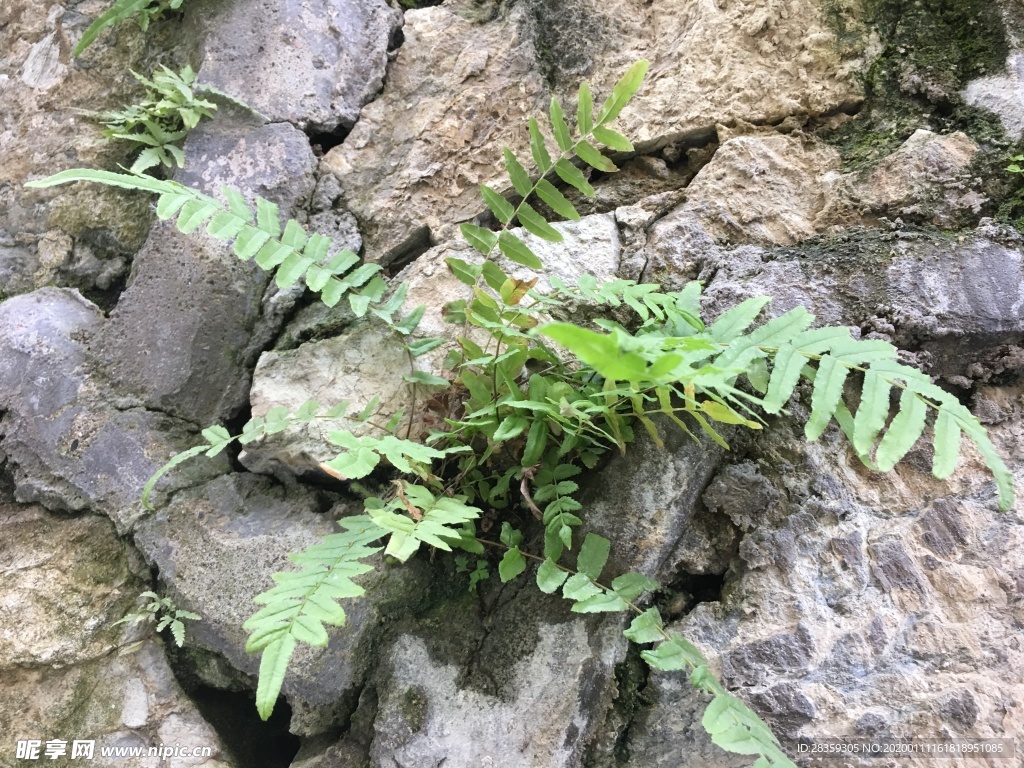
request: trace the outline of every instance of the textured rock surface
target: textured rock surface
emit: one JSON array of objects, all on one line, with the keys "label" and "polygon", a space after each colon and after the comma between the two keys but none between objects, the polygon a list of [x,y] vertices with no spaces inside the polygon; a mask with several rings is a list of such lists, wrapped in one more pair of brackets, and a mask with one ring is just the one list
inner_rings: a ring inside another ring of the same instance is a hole
[{"label": "textured rock surface", "polygon": [[[185,237],[169,223],[156,228],[134,262],[132,280],[97,342],[98,354],[109,362],[107,372],[116,388],[130,403],[164,411],[204,426],[234,413],[244,402],[247,372],[260,346],[260,336],[276,330],[275,313],[269,309],[264,292],[269,282],[268,275],[253,264],[240,262],[222,243],[207,237]],[[215,193],[225,182],[251,195],[258,194],[276,202],[286,214],[313,191],[313,156],[304,135],[285,124],[231,126],[229,122],[193,131],[186,146],[187,170],[179,180]],[[153,323],[153,308],[160,307],[160,322]]]},{"label": "textured rock surface", "polygon": [[[247,634],[241,625],[256,610],[251,598],[272,587],[271,573],[290,569],[285,554],[306,548],[334,530],[333,515],[354,512],[342,506],[324,514],[317,494],[294,488],[286,490],[255,474],[231,474],[175,496],[173,502],[140,526],[135,540],[146,557],[157,569],[179,606],[202,612],[206,620],[190,628],[193,643],[223,657],[236,669],[255,676],[260,657],[244,653]],[[334,632],[327,652],[306,647],[298,650],[283,688],[296,714],[291,725],[295,733],[316,734],[338,725],[345,717],[352,692],[361,685],[385,617],[419,604],[428,587],[417,587],[417,568],[390,575],[382,569],[360,579],[370,596],[345,607],[348,618],[344,631]]]},{"label": "textured rock surface", "polygon": [[[87,355],[86,342],[103,327],[102,313],[72,289],[43,289],[7,300],[0,307],[0,354],[6,363],[0,369],[1,448],[14,465],[13,476],[17,500],[43,503],[54,509],[71,510],[93,509],[111,516],[122,530],[130,528],[143,512],[138,500],[144,483],[187,438],[182,424],[161,414],[138,409],[118,410],[103,400],[103,388]],[[171,487],[181,482],[180,476]]]},{"label": "textured rock surface", "polygon": [[[198,709],[184,697],[156,640],[110,627],[139,591],[155,585],[202,616],[169,663],[227,742],[258,731],[250,700],[258,659],[245,653],[242,623],[288,552],[315,541],[359,501],[315,469],[332,452],[318,429],[249,445],[240,458],[249,471],[209,478],[236,465],[233,454],[180,466],[160,484],[158,513],[147,518],[137,499],[142,482],[171,454],[193,443],[196,428],[227,417],[230,427],[273,406],[382,397],[385,415],[409,401],[406,355],[376,327],[293,291],[266,290],[270,279],[216,243],[151,227],[150,199],[91,187],[26,192],[21,182],[74,164],[113,168],[125,152],[98,143],[73,108],[116,108],[134,86],[128,71],[191,62],[205,80],[256,106],[257,116],[226,107],[190,137],[185,181],[214,190],[224,182],[276,199],[285,210],[355,250],[402,267],[410,304],[428,306],[420,334],[453,336],[437,310],[469,290],[446,271],[444,257],[473,258],[451,226],[482,214],[476,184],[505,185],[500,147],[528,155],[522,123],[556,92],[572,115],[578,81],[588,77],[600,99],[635,59],[652,61],[646,87],[619,119],[643,154],[616,158],[620,175],[590,174],[598,195],[580,204],[583,222],[562,224],[565,246],[529,241],[554,274],[655,279],[672,289],[701,278],[710,317],[752,294],[773,294],[772,313],[805,303],[823,323],[848,323],[863,336],[889,338],[974,408],[1019,477],[1024,471],[1024,291],[1020,235],[986,220],[1014,191],[1005,177],[1005,129],[1017,131],[1018,53],[998,78],[1008,47],[1020,49],[1019,0],[1001,0],[1007,34],[983,0],[933,4],[807,0],[516,0],[447,0],[443,4],[342,0],[328,3],[194,0],[143,34],[131,23],[109,30],[77,61],[67,52],[105,2],[16,4],[0,25],[0,292],[0,330],[0,565],[9,578],[0,589],[0,730],[17,738],[95,736],[101,745],[213,744],[209,768],[232,763]],[[949,481],[934,480],[926,446],[885,477],[864,470],[834,430],[808,447],[800,434],[808,403],[800,401],[755,439],[728,434],[734,453],[704,450],[665,424],[666,452],[645,440],[585,481],[586,524],[616,541],[608,573],[636,567],[664,583],[657,602],[668,621],[699,644],[727,685],[770,721],[791,753],[798,740],[838,736],[1023,737],[1021,509],[996,514],[992,481],[971,449]],[[716,749],[699,724],[704,703],[681,675],[651,674],[622,637],[623,616],[580,617],[524,579],[503,585],[494,573],[471,593],[449,558],[422,555],[400,569],[381,561],[326,650],[299,649],[276,713],[303,741],[294,768],[471,766],[625,768],[749,765]],[[511,510],[531,552],[540,548],[525,512]],[[284,765],[298,746],[279,736],[282,752],[257,756]],[[218,698],[232,702],[222,720],[205,707]],[[441,349],[416,364],[440,373]],[[314,150],[339,143],[316,170]],[[372,494],[389,476],[364,481]]]},{"label": "textured rock surface", "polygon": [[[101,748],[115,746],[184,745],[210,747],[211,756],[176,763],[180,765],[226,768],[230,765],[219,739],[178,687],[158,643],[151,639],[152,625],[129,631],[112,623],[134,609],[137,595],[148,587],[137,552],[117,536],[109,520],[96,516],[66,517],[35,507],[0,503],[0,535],[4,541],[0,561],[5,577],[0,593],[0,665],[4,695],[0,708],[0,727],[6,736],[0,766],[23,765],[24,761],[14,759],[14,742],[19,739],[62,740],[95,740],[94,766],[121,766],[125,760],[100,756]],[[149,767],[161,764],[160,759],[144,757],[133,764]],[[141,641],[126,645],[122,634]]]},{"label": "textured rock surface", "polygon": [[[123,25],[116,34],[105,35],[77,63],[71,60],[70,51],[93,16],[99,14],[102,4],[46,1],[19,8],[20,3],[6,4],[0,36],[0,86],[5,106],[0,117],[0,298],[54,283],[105,292],[125,278],[132,254],[142,245],[151,222],[147,199],[121,190],[77,188],[68,192],[23,190],[22,183],[71,167],[112,167],[127,160],[125,147],[100,141],[100,130],[82,110],[117,109],[140,91],[129,70],[148,72],[152,67],[152,51],[145,48],[143,33],[134,25]],[[165,49],[165,62],[172,67],[182,54],[182,38],[175,39],[175,21],[154,23],[148,36]]]},{"label": "textured rock surface", "polygon": [[387,261],[426,242],[429,230],[438,242],[448,236],[442,225],[467,219],[482,210],[475,190],[478,183],[504,182],[500,148],[506,145],[528,158],[520,125],[527,115],[545,115],[549,96],[545,77],[572,111],[578,80],[588,76],[602,99],[631,64],[646,56],[652,64],[644,99],[627,108],[620,123],[646,147],[661,147],[686,136],[705,135],[717,124],[740,119],[749,122],[778,122],[790,115],[818,114],[856,103],[862,95],[848,67],[835,53],[834,36],[810,0],[781,3],[746,0],[721,8],[712,3],[600,3],[584,0],[556,4],[533,2],[494,7],[490,14],[468,0],[406,12],[405,39],[380,98],[366,108],[351,135],[325,158],[325,165],[339,177],[347,204],[363,224],[370,258]]},{"label": "textured rock surface", "polygon": [[304,130],[331,132],[338,128],[349,129],[355,123],[361,107],[374,97],[383,83],[389,44],[400,22],[400,14],[381,0],[334,0],[314,6],[300,0],[281,2],[254,2],[250,0],[235,0],[231,2],[201,3],[189,7],[190,18],[198,28],[192,31],[203,41],[200,80],[216,87],[256,109],[273,122],[289,121]]},{"label": "textured rock surface", "polygon": [[1015,53],[1007,59],[1005,74],[980,78],[969,83],[963,95],[968,103],[990,110],[998,114],[1007,133],[1018,139],[1024,134],[1024,54]]}]

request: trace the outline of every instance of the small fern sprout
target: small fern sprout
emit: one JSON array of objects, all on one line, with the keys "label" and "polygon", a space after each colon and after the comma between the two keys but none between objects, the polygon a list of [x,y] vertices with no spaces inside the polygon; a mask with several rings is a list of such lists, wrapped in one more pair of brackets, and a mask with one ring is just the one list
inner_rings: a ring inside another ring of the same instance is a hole
[{"label": "small fern sprout", "polygon": [[185,638],[185,629],[184,620],[201,620],[201,616],[189,611],[178,609],[172,600],[168,596],[161,597],[151,590],[139,594],[139,600],[143,602],[138,610],[117,621],[112,625],[127,624],[139,624],[145,622],[156,622],[155,630],[158,634],[165,629],[169,629],[176,645],[182,648]]}]

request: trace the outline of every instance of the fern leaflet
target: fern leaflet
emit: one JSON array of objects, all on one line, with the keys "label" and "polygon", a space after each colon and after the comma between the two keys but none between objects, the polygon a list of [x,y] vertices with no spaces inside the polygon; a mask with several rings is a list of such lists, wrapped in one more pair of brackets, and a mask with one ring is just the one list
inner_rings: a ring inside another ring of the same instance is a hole
[{"label": "fern leaflet", "polygon": [[328,637],[324,625],[344,626],[347,614],[336,601],[363,595],[365,590],[353,581],[353,577],[374,570],[372,566],[361,561],[379,551],[382,547],[372,546],[388,533],[365,514],[344,518],[337,523],[344,531],[326,536],[324,540],[289,558],[304,568],[300,571],[274,574],[275,587],[257,596],[253,601],[264,606],[242,625],[251,633],[246,645],[246,652],[262,651],[257,694],[257,708],[263,720],[268,718],[277,700],[291,656],[298,642],[322,647],[327,645]]}]

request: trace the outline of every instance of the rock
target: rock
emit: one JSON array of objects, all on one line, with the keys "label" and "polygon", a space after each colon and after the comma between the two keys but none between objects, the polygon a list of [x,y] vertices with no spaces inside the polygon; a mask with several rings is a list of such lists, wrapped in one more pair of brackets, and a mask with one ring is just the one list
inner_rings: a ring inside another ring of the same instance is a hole
[{"label": "rock", "polygon": [[682,210],[692,213],[717,242],[750,242],[771,245],[789,245],[816,234],[815,219],[827,200],[826,177],[839,171],[839,154],[830,147],[784,135],[739,136],[723,143],[709,163],[701,169],[687,189],[687,198]]},{"label": "rock", "polygon": [[[924,232],[889,235],[868,230],[851,230],[838,237],[815,241],[800,248],[777,251],[752,248],[704,251],[707,262],[699,267],[715,274],[705,293],[705,312],[711,318],[749,296],[772,295],[770,311],[775,316],[801,304],[812,311],[818,324],[847,324],[889,340],[901,348],[920,350],[919,358],[934,375],[971,375],[972,365],[1006,353],[1005,345],[1015,343],[1024,327],[1018,299],[1022,287],[1022,249],[1014,233],[993,226],[953,238]],[[674,251],[663,249],[658,264],[667,265],[677,258]],[[680,267],[693,273],[695,267],[685,261]]]},{"label": "rock", "polygon": [[4,628],[0,633],[0,668],[44,666],[66,667],[102,658],[116,644],[122,630],[112,624],[133,609],[137,595],[146,588],[139,576],[143,569],[135,552],[116,536],[112,523],[99,516],[62,517],[35,506],[2,505],[0,523],[5,544],[0,564],[6,574],[0,611]]},{"label": "rock", "polygon": [[[256,366],[250,398],[253,416],[263,416],[274,406],[284,406],[293,412],[310,398],[326,406],[348,401],[351,412],[360,412],[375,396],[380,400],[372,425],[347,422],[342,426],[358,434],[380,434],[379,427],[399,411],[420,403],[409,428],[404,426],[399,434],[419,435],[439,423],[439,416],[423,408],[427,398],[401,378],[410,363],[401,341],[383,325],[371,319],[358,323],[334,338],[306,343],[293,350],[264,352]],[[538,290],[551,291],[545,275],[557,275],[571,285],[584,273],[606,280],[614,278],[619,266],[620,246],[615,218],[610,214],[587,216],[579,222],[560,222],[555,225],[565,238],[561,244],[551,244],[520,230],[514,230],[545,264],[545,271],[539,274],[501,258],[497,261],[509,275],[523,279],[539,276]],[[462,241],[431,249],[399,274],[395,280],[407,282],[406,312],[422,304],[427,309],[413,338],[440,337],[454,341],[464,330],[443,320],[442,307],[450,301],[471,297],[471,290],[452,275],[444,259],[454,257],[476,263],[480,255]],[[248,444],[240,459],[249,470],[286,476],[319,473],[318,464],[338,454],[326,440],[329,432],[340,427],[338,422],[315,422]],[[416,369],[444,376],[443,360],[450,345],[415,359]],[[482,333],[476,340],[486,342]]]},{"label": "rock", "polygon": [[450,237],[444,224],[466,220],[483,209],[476,188],[479,183],[505,185],[500,149],[507,144],[522,158],[529,158],[523,122],[528,115],[542,116],[547,110],[546,78],[572,113],[579,79],[587,75],[601,100],[632,63],[646,56],[652,63],[646,87],[620,118],[626,133],[649,151],[683,139],[708,135],[716,124],[736,118],[759,123],[777,122],[790,115],[831,112],[860,102],[861,92],[851,72],[853,61],[841,62],[815,0],[767,8],[752,0],[721,9],[709,4],[681,7],[664,3],[634,5],[577,0],[558,4],[532,2],[485,10],[468,0],[457,2],[405,12],[404,40],[380,98],[366,107],[347,141],[327,154],[323,163],[339,177],[347,204],[363,224],[369,258],[386,263],[423,245],[430,232],[435,243]]},{"label": "rock", "polygon": [[1024,76],[1024,53],[1014,52],[1008,58],[1006,64],[1006,74],[978,78],[968,83],[962,95],[967,103],[990,110],[998,115],[1006,132],[1015,139],[1020,139],[1024,134]]},{"label": "rock", "polygon": [[[0,726],[13,743],[20,739],[65,740],[69,753],[75,739],[93,741],[95,765],[111,768],[124,762],[101,755],[104,747],[176,745],[209,748],[209,755],[187,763],[205,768],[228,768],[233,765],[215,732],[178,687],[158,641],[150,636],[153,624],[128,630],[113,623],[134,610],[138,594],[148,587],[145,570],[136,551],[117,536],[110,521],[91,515],[72,517],[53,514],[39,507],[0,504],[0,529],[5,545],[0,555],[0,566],[7,576],[0,591],[0,612],[4,628],[0,633],[0,671],[4,680],[4,698],[0,706]],[[136,765],[156,767],[159,758],[146,759],[145,755]],[[13,750],[0,759],[2,766],[13,766]],[[126,646],[123,636],[139,641]]]},{"label": "rock", "polygon": [[346,205],[360,221],[369,259],[387,263],[413,249],[429,244],[429,231],[441,230],[442,224],[468,219],[484,209],[476,185],[498,179],[503,171],[501,148],[506,143],[522,156],[529,156],[523,126],[528,115],[543,113],[548,103],[542,78],[533,68],[535,56],[532,38],[522,27],[529,13],[526,7],[515,4],[488,21],[470,2],[462,1],[405,12],[404,42],[388,72],[387,84],[379,97],[363,109],[358,122],[343,144],[327,153],[322,163],[338,177]]},{"label": "rock", "polygon": [[[422,640],[405,636],[393,647],[387,663],[391,680],[380,696],[378,713],[374,723],[375,736],[370,752],[371,764],[385,768],[438,766],[442,764],[491,766],[540,765],[555,767],[579,765],[587,735],[595,727],[591,715],[599,704],[616,651],[615,644],[593,647],[581,622],[541,626],[536,647],[505,672],[516,684],[501,696],[488,695],[460,685],[458,668],[434,661]],[[546,712],[544,720],[519,717],[522,712]]]},{"label": "rock", "polygon": [[[139,501],[144,482],[189,439],[183,424],[158,413],[136,410],[117,410],[104,401],[102,386],[87,354],[86,342],[103,329],[102,313],[71,289],[44,289],[7,300],[0,305],[0,357],[15,363],[0,369],[0,410],[5,412],[0,425],[2,449],[14,466],[15,496],[21,502],[40,502],[56,510],[96,510],[111,516],[122,531],[130,529],[144,512]],[[172,489],[208,472],[211,467],[197,465],[171,479]]]},{"label": "rock", "polygon": [[637,705],[618,751],[629,756],[624,762],[609,760],[595,764],[597,768],[676,768],[678,766],[707,766],[711,768],[746,768],[751,764],[748,757],[728,754],[713,744],[699,721],[707,704],[684,676],[650,673],[643,686],[636,693]]},{"label": "rock", "polygon": [[[169,222],[156,228],[134,262],[132,279],[96,343],[96,354],[107,363],[105,373],[125,403],[159,410],[204,426],[228,417],[240,408],[246,396],[249,368],[280,322],[280,312],[268,311],[264,292],[271,278],[254,264],[240,262],[225,244],[203,235],[182,235]],[[186,147],[187,169],[178,180],[214,193],[223,183],[276,201],[286,217],[313,188],[313,157],[304,135],[286,124],[256,126],[221,120],[215,125],[204,125],[191,132]],[[153,323],[153,307],[161,307],[159,322]]]},{"label": "rock", "polygon": [[[258,609],[251,599],[273,586],[272,573],[294,569],[286,559],[287,553],[301,551],[334,530],[333,514],[350,514],[348,506],[332,509],[332,515],[322,514],[317,494],[297,488],[287,490],[258,475],[243,473],[223,476],[203,486],[175,495],[171,503],[137,529],[136,543],[149,562],[159,569],[160,577],[179,606],[203,615],[204,621],[189,626],[191,645],[224,657],[233,668],[251,676],[258,672],[259,656],[244,653],[248,633],[241,624]],[[429,581],[423,579],[420,562],[390,575],[378,561],[377,570],[359,579],[369,594],[363,599],[344,602],[348,619],[344,629],[331,631],[331,642],[326,650],[303,645],[297,650],[282,690],[293,709],[292,732],[305,735],[318,734],[342,723],[368,669],[385,620],[392,615],[409,612],[423,601]]]},{"label": "rock", "polygon": [[[24,293],[46,285],[71,285],[86,291],[97,289],[102,269],[93,276],[80,270],[81,252],[68,263],[41,271],[36,251],[42,237],[71,237],[76,247],[85,243],[100,262],[125,260],[142,244],[152,219],[146,196],[115,189],[97,189],[92,185],[46,190],[26,190],[23,183],[73,167],[115,167],[129,162],[125,143],[101,141],[99,125],[85,112],[118,109],[136,94],[139,86],[130,71],[149,73],[153,67],[153,52],[161,48],[160,61],[173,66],[180,57],[183,40],[168,35],[174,25],[156,22],[146,34],[133,24],[121,25],[116,34],[107,34],[74,63],[69,52],[89,22],[90,6],[50,1],[21,12],[19,5],[10,5],[0,35],[0,86],[6,106],[0,118],[0,228],[15,241],[0,246],[20,248],[17,259],[0,252],[0,296]],[[152,51],[146,50],[145,38],[152,40]],[[126,272],[126,261],[117,271]]]},{"label": "rock", "polygon": [[908,222],[925,222],[937,227],[947,229],[976,221],[977,215],[986,199],[977,188],[982,180],[973,178],[971,165],[980,147],[967,135],[960,132],[942,136],[923,129],[915,131],[908,140],[867,174],[850,173],[833,180],[830,198],[818,218],[817,229],[822,232],[835,231],[842,226],[871,222],[874,217],[886,217]]},{"label": "rock", "polygon": [[401,23],[401,15],[382,0],[336,0],[313,7],[299,0],[282,3],[254,0],[234,0],[228,3],[212,2],[190,5],[188,12],[195,25],[194,34],[203,41],[199,80],[227,93],[265,115],[270,122],[291,122],[301,130],[326,133],[350,129],[359,117],[360,109],[375,97],[384,80],[389,45]]}]

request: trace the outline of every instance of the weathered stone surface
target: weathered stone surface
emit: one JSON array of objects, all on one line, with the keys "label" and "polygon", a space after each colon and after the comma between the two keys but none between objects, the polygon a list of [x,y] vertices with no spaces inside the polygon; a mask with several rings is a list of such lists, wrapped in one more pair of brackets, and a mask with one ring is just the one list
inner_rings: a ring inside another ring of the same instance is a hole
[{"label": "weathered stone surface", "polygon": [[500,149],[507,144],[523,157],[529,156],[522,124],[526,116],[546,114],[548,95],[542,73],[572,110],[579,78],[587,75],[602,99],[631,64],[646,56],[652,63],[646,88],[620,117],[627,133],[646,148],[660,148],[683,137],[706,136],[716,124],[738,119],[750,122],[777,122],[793,114],[818,114],[856,103],[862,95],[849,67],[835,52],[834,38],[814,0],[798,0],[780,5],[748,0],[721,9],[710,3],[601,3],[585,0],[557,4],[533,2],[495,8],[489,16],[468,0],[406,12],[405,39],[380,98],[366,108],[347,142],[329,153],[324,162],[340,179],[348,205],[364,225],[370,259],[387,261],[425,242],[430,231],[437,242],[449,236],[441,225],[470,218],[483,208],[476,189],[477,183],[504,183]]},{"label": "weathered stone surface", "polygon": [[290,121],[302,130],[326,132],[353,127],[362,106],[372,100],[383,84],[390,40],[400,25],[401,15],[382,0],[335,0],[314,5],[297,0],[282,3],[258,0],[190,4],[188,11],[196,29],[192,30],[203,42],[200,81],[215,86],[265,115],[272,122]]},{"label": "weathered stone surface", "polygon": [[[113,623],[134,609],[137,595],[149,586],[139,554],[117,536],[109,520],[95,516],[66,517],[36,507],[0,504],[0,533],[5,544],[0,554],[0,566],[6,575],[0,590],[0,674],[4,680],[0,724],[6,739],[0,765],[15,767],[14,744],[19,739],[66,740],[69,752],[74,739],[95,740],[93,764],[110,768],[125,761],[100,755],[100,749],[113,746],[155,746],[176,744],[210,748],[210,756],[177,761],[175,765],[226,768],[233,764],[225,755],[220,739],[178,687],[150,625],[132,630]],[[131,764],[148,768],[166,763],[159,758],[143,756]]]},{"label": "weathered stone surface", "polygon": [[907,349],[922,350],[919,359],[938,375],[968,377],[981,376],[981,368],[971,368],[992,357],[1006,358],[1006,345],[1019,345],[1024,328],[1024,310],[1019,299],[1024,287],[1021,241],[1013,231],[987,225],[972,234],[953,238],[927,233],[881,233],[855,230],[836,239],[818,241],[803,249],[776,251],[748,247],[727,251],[713,247],[704,252],[704,267],[715,271],[706,293],[706,308],[712,318],[742,299],[756,295],[773,295],[770,312],[778,315],[800,304],[811,310],[820,324],[851,324]]},{"label": "weathered stone surface", "polygon": [[[332,338],[308,343],[291,350],[264,352],[254,372],[250,399],[253,416],[263,416],[275,405],[294,411],[310,398],[324,404],[347,402],[356,413],[377,396],[380,401],[373,424],[383,424],[401,409],[410,409],[416,397],[421,408],[414,412],[409,434],[416,436],[440,424],[440,416],[422,409],[426,398],[395,372],[409,369],[409,359],[401,341],[383,325],[371,319],[359,323]],[[537,290],[551,291],[546,275],[557,275],[572,285],[584,273],[602,280],[614,279],[619,266],[621,248],[615,219],[610,213],[585,217],[580,221],[555,224],[564,237],[563,243],[551,244],[520,230],[515,230],[544,263],[545,271],[539,274],[501,258],[496,261],[508,274],[521,279],[538,278]],[[471,289],[453,276],[444,259],[451,257],[476,262],[480,255],[462,241],[430,249],[396,277],[408,284],[406,308],[425,305],[426,311],[413,338],[440,337],[455,341],[465,330],[442,320],[442,306],[454,300],[472,297]],[[313,422],[247,445],[240,459],[249,470],[287,476],[319,471],[317,466],[337,454],[325,438],[330,431],[339,428],[338,422]],[[415,359],[416,369],[444,376],[442,365],[448,346]],[[357,434],[379,434],[378,426],[348,422],[343,425]],[[481,334],[476,339],[483,344],[487,338]]]},{"label": "weathered stone surface", "polygon": [[1007,58],[1005,74],[979,78],[969,83],[963,93],[963,98],[970,104],[990,110],[998,115],[1007,133],[1017,139],[1024,135],[1024,53],[1016,52]]},{"label": "weathered stone surface", "polygon": [[[145,49],[146,36],[165,50],[160,60],[173,66],[181,52],[181,40],[170,39],[174,23],[156,22],[146,34],[130,23],[103,37],[75,63],[69,52],[93,16],[103,11],[102,3],[46,2],[20,8],[18,4],[5,4],[4,23],[0,33],[0,87],[5,102],[0,119],[0,236],[0,298],[54,283],[88,289],[108,290],[101,284],[124,276],[131,255],[143,242],[152,219],[147,196],[83,185],[73,189],[25,190],[23,183],[72,167],[113,167],[128,160],[125,146],[100,140],[100,129],[83,110],[117,109],[140,88],[129,71],[150,72],[153,52]],[[73,245],[62,252],[58,263],[41,264],[57,255],[36,253],[44,240],[72,237]]]},{"label": "weathered stone surface", "polygon": [[5,545],[0,553],[0,566],[6,575],[0,600],[0,668],[47,666],[65,667],[101,658],[114,646],[122,630],[111,625],[133,609],[137,595],[146,588],[138,576],[141,564],[132,549],[117,537],[110,521],[98,516],[62,517],[35,506],[0,505],[0,527]]},{"label": "weathered stone surface", "polygon": [[741,136],[725,142],[687,188],[687,199],[682,208],[695,216],[718,242],[749,242],[782,245],[795,243],[816,233],[815,220],[827,201],[827,178],[839,170],[839,155],[834,149],[795,137],[777,135]]},{"label": "weathered stone surface", "polygon": [[[118,410],[107,404],[85,346],[101,329],[104,319],[96,307],[71,289],[44,289],[7,300],[0,305],[0,356],[7,364],[0,366],[0,398],[2,449],[12,463],[17,500],[42,503],[54,509],[102,511],[113,518],[121,530],[128,530],[144,512],[138,499],[145,482],[187,439],[182,423],[158,413],[141,410]],[[192,478],[196,475],[190,471],[171,480],[171,488]],[[211,468],[194,467],[201,475]]]},{"label": "weathered stone surface", "polygon": [[[285,489],[260,476],[245,473],[222,476],[201,487],[175,495],[171,503],[139,526],[135,541],[147,559],[159,569],[160,577],[178,604],[204,616],[204,622],[189,626],[192,643],[222,656],[236,669],[254,676],[259,668],[259,656],[244,653],[248,633],[241,624],[258,609],[251,598],[274,585],[270,577],[276,571],[293,569],[286,556],[316,542],[335,529],[332,515],[355,511],[341,506],[324,515],[317,494],[296,488]],[[357,690],[369,665],[384,619],[394,612],[408,611],[420,603],[430,581],[419,579],[417,565],[390,575],[380,562],[376,571],[360,579],[369,594],[365,599],[346,601],[347,624],[342,630],[334,631],[327,649],[299,647],[282,690],[294,710],[292,731],[308,735],[326,731],[344,721],[353,691]]]},{"label": "weathered stone surface", "polygon": [[[275,329],[275,313],[268,310],[264,293],[270,277],[253,264],[240,262],[226,245],[205,235],[182,235],[169,223],[156,228],[134,262],[132,280],[95,344],[97,353],[107,364],[106,373],[127,403],[164,411],[204,426],[233,414],[244,402],[248,370],[261,348],[260,337]],[[186,146],[187,168],[179,180],[215,193],[223,183],[276,201],[286,217],[313,188],[313,157],[305,136],[285,123],[260,126],[223,120],[215,126],[201,126],[191,133]],[[159,321],[154,323],[154,311],[159,308]],[[269,314],[269,325],[260,321]]]},{"label": "weathered stone surface", "polygon": [[535,55],[532,38],[522,27],[530,13],[525,5],[506,6],[491,21],[469,1],[407,11],[403,31],[405,41],[390,69],[382,96],[364,108],[358,122],[344,143],[327,154],[323,162],[339,178],[346,205],[360,220],[369,258],[386,262],[416,246],[429,244],[427,229],[436,231],[443,224],[470,218],[482,209],[476,184],[496,179],[502,171],[501,146],[506,143],[520,152],[527,147],[520,129],[528,115],[542,112],[546,105],[543,80],[533,66]]},{"label": "weathered stone surface", "polygon": [[941,228],[953,224],[958,213],[979,208],[983,200],[978,193],[969,189],[969,166],[980,148],[971,138],[959,132],[944,137],[925,130],[918,130],[895,152],[887,158],[865,179],[855,193],[861,205],[893,218],[902,217],[908,220],[926,220]]}]

